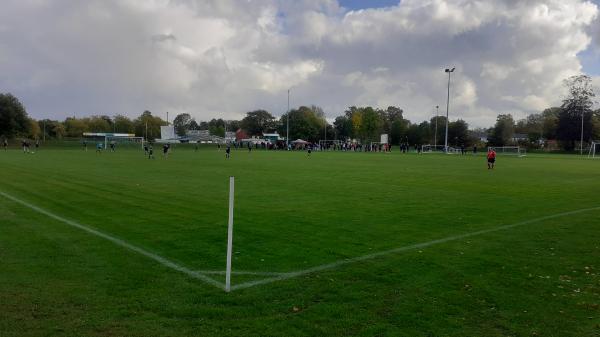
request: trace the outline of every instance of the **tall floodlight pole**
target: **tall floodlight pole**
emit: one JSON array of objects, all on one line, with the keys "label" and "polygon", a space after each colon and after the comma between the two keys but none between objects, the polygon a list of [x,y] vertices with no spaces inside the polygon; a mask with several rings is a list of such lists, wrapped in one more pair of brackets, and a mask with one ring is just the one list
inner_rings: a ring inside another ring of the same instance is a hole
[{"label": "tall floodlight pole", "polygon": [[434,145],[436,149],[435,151],[437,151],[437,141],[438,125],[439,109],[439,105],[436,105],[436,111],[435,128],[434,141]]},{"label": "tall floodlight pole", "polygon": [[286,145],[288,151],[289,149],[289,122],[290,104],[290,89],[288,89],[287,94],[287,114],[286,139]]},{"label": "tall floodlight pole", "polygon": [[584,117],[585,109],[582,109],[581,118],[581,131],[580,148],[580,155],[583,155],[583,141],[584,121]]},{"label": "tall floodlight pole", "polygon": [[449,115],[449,96],[450,80],[450,76],[453,71],[454,73],[455,67],[451,68],[453,69],[445,69],[445,72],[448,73],[448,81],[447,100],[447,110],[446,117],[445,136],[445,140],[444,151],[447,152],[448,148],[448,129],[449,119],[448,121]]}]

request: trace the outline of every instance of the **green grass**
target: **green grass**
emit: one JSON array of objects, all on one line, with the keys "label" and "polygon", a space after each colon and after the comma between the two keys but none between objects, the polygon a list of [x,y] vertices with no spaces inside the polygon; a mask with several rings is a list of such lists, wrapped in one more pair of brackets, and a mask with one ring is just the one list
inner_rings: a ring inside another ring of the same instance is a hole
[{"label": "green grass", "polygon": [[[229,293],[173,270],[143,256],[61,222],[0,196],[0,337],[9,336],[427,336],[600,336],[600,210],[585,212],[375,258],[293,278],[239,290]],[[303,152],[234,151],[230,161],[212,147],[196,152],[190,147],[177,146],[169,159],[148,160],[136,149],[98,155],[75,148],[44,148],[30,156],[15,150],[0,152],[0,191],[68,219],[119,238],[193,270],[225,270],[228,176],[236,176],[233,271],[291,272],[390,249],[600,205],[600,162],[567,155],[531,155],[525,158],[499,157],[496,170],[487,170],[484,157],[366,153],[314,153],[310,158]],[[265,278],[261,276],[233,275],[233,285]],[[217,275],[213,277],[222,283],[225,277]]]}]

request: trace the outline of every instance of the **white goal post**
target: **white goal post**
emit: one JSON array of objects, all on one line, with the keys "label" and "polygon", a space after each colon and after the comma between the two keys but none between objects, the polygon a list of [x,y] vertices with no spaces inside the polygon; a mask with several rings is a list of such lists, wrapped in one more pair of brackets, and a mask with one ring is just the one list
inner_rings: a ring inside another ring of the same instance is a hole
[{"label": "white goal post", "polygon": [[422,145],[421,150],[422,153],[444,153],[444,145],[434,145],[428,144],[426,145]]},{"label": "white goal post", "polygon": [[319,140],[319,147],[321,150],[330,149],[328,148],[332,145],[339,148],[341,143],[341,141],[339,140]]},{"label": "white goal post", "polygon": [[497,155],[515,155],[519,157],[523,157],[526,156],[526,149],[522,147],[516,146],[490,146],[492,147],[488,147],[488,152],[491,148],[495,150]]},{"label": "white goal post", "polygon": [[588,158],[597,158],[599,155],[600,157],[600,142],[592,141],[588,155]]},{"label": "white goal post", "polygon": [[143,151],[144,147],[144,137],[126,136],[111,136],[107,135],[106,137],[105,135],[105,144],[104,148],[107,149],[109,144],[115,142],[115,144],[124,145],[135,144],[135,146],[140,146]]}]

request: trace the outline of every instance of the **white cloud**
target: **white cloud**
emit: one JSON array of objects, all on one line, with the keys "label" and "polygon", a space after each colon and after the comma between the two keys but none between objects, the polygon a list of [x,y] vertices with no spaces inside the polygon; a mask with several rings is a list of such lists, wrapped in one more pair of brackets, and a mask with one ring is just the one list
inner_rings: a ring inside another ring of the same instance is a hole
[{"label": "white cloud", "polygon": [[30,0],[26,1],[10,0],[3,4],[0,20],[0,90],[13,92],[22,99],[34,117],[62,118],[71,114],[124,113],[134,117],[146,108],[156,112],[189,112],[200,120],[215,117],[238,118],[251,109],[265,108],[278,115],[286,109],[286,90],[292,88],[292,104],[316,104],[322,106],[330,117],[339,114],[349,105],[400,106],[414,122],[430,118],[436,105],[445,108],[447,76],[442,69],[451,65],[458,68],[452,76],[450,115],[464,119],[476,126],[491,124],[498,113],[512,113],[518,118],[560,102],[562,95],[562,79],[582,71],[577,55],[591,44],[593,32],[599,31],[598,8],[590,2],[581,0],[507,0],[494,2],[474,0],[403,0],[398,6],[347,12],[334,0],[265,1],[219,0],[92,0],[83,2]]}]

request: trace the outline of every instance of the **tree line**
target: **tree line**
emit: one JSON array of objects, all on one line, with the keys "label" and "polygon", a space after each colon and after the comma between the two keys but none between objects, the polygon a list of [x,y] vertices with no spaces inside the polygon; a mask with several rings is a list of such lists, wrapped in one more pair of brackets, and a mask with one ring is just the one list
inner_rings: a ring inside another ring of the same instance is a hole
[{"label": "tree line", "polygon": [[[320,107],[314,105],[295,108],[277,118],[265,110],[249,111],[242,120],[213,119],[197,122],[189,113],[178,114],[172,122],[178,136],[183,136],[190,130],[208,130],[211,134],[224,137],[226,131],[243,130],[247,136],[260,136],[264,133],[276,132],[285,137],[288,131],[290,140],[301,139],[315,143],[321,140],[357,140],[363,143],[378,142],[381,134],[388,134],[390,142],[395,145],[403,144],[414,145],[432,144],[443,145],[445,141],[446,116],[437,116],[421,122],[412,122],[404,117],[404,110],[393,105],[385,109],[352,106],[347,109],[330,124],[326,119],[324,112]],[[581,140],[581,119],[583,115],[583,141],[587,142],[600,138],[600,110],[592,110],[594,94],[590,78],[584,74],[566,79],[565,84],[569,92],[561,106],[548,108],[539,113],[532,114],[521,120],[515,121],[510,113],[498,115],[495,125],[489,128],[469,129],[469,125],[462,119],[448,122],[448,146],[491,145],[495,146],[518,145],[533,147],[541,147],[553,140],[563,150],[572,151]],[[61,139],[65,137],[81,137],[84,132],[102,132],[133,133],[151,140],[160,137],[160,126],[167,125],[166,121],[148,111],[133,119],[123,115],[112,116],[98,115],[82,118],[69,117],[62,121],[46,119],[36,120],[29,117],[24,107],[14,95],[0,93],[0,137],[9,138],[19,137]]]}]

